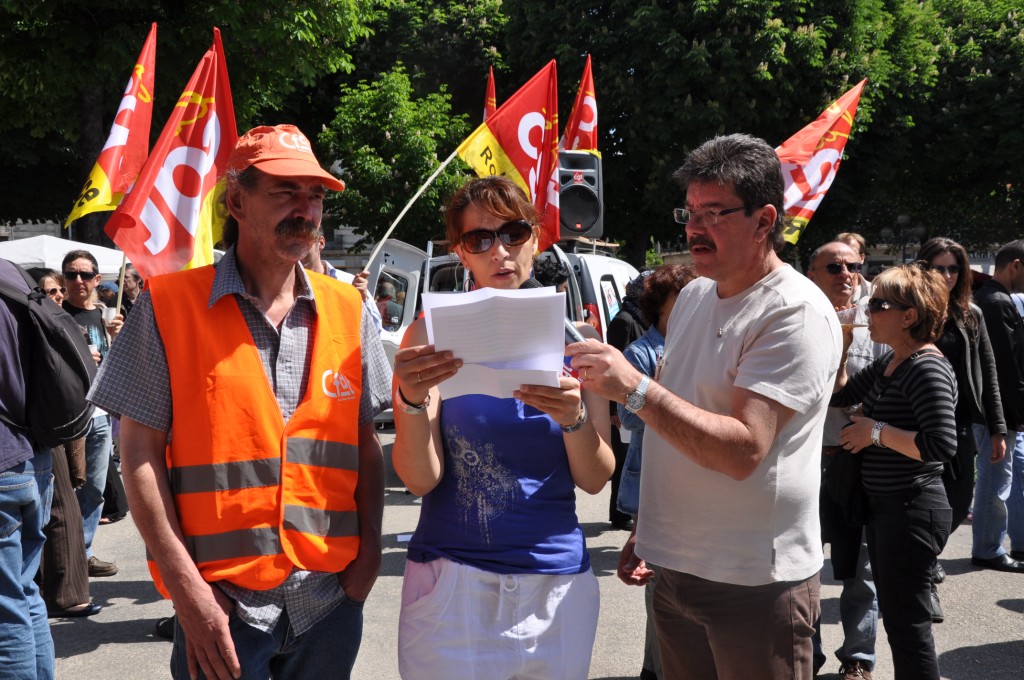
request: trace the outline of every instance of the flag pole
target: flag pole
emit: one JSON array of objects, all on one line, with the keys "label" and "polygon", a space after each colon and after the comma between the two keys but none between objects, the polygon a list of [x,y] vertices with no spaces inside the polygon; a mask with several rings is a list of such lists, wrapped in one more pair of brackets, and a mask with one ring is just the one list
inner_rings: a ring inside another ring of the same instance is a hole
[{"label": "flag pole", "polygon": [[126,272],[127,254],[123,252],[122,258],[122,262],[119,275],[118,287],[115,310],[115,314],[120,314],[120,312],[123,294],[123,285]]},{"label": "flag pole", "polygon": [[[457,148],[430,176],[418,190],[396,218],[382,238],[378,242],[367,261],[367,267],[372,262],[379,252],[385,242],[395,229],[400,221],[416,201],[441,172],[457,155]],[[362,271],[369,271],[367,268]]]}]

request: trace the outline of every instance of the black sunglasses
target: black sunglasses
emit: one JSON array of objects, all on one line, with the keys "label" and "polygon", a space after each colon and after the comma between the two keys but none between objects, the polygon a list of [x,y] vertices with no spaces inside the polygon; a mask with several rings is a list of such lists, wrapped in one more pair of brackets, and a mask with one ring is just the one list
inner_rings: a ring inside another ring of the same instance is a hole
[{"label": "black sunglasses", "polygon": [[837,275],[841,273],[844,267],[848,272],[856,274],[862,271],[863,264],[860,262],[851,262],[847,263],[839,262],[832,262],[825,265],[825,268],[828,273],[832,275]]},{"label": "black sunglasses", "polygon": [[952,276],[960,274],[961,269],[960,265],[954,264],[949,266],[937,265],[929,265],[930,269],[943,275],[948,274]]},{"label": "black sunglasses", "polygon": [[461,236],[460,243],[465,250],[472,254],[478,254],[488,252],[499,239],[507,247],[522,245],[533,235],[533,226],[525,220],[515,220],[504,223],[495,230],[478,229],[467,232]]},{"label": "black sunglasses", "polygon": [[82,281],[91,281],[97,276],[97,272],[76,272],[64,271],[64,278],[67,280],[74,280],[77,278],[81,278]]},{"label": "black sunglasses", "polygon": [[67,290],[64,286],[59,288],[51,288],[46,290],[45,293],[50,297],[54,297],[58,292],[62,294],[66,294]]},{"label": "black sunglasses", "polygon": [[884,299],[872,297],[868,301],[867,306],[869,313],[877,313],[893,309],[907,310],[906,306],[896,304]]}]

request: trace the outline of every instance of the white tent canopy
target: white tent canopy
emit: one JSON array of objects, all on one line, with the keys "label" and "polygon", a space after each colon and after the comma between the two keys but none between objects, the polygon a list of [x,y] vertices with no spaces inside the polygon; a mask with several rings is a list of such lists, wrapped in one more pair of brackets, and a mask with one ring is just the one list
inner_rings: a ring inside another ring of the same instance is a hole
[{"label": "white tent canopy", "polygon": [[16,240],[0,242],[0,258],[6,259],[20,265],[25,268],[40,267],[61,271],[62,262],[65,255],[71,250],[85,250],[91,253],[98,261],[100,273],[105,280],[116,282],[121,267],[123,255],[122,251],[105,247],[44,235]]}]

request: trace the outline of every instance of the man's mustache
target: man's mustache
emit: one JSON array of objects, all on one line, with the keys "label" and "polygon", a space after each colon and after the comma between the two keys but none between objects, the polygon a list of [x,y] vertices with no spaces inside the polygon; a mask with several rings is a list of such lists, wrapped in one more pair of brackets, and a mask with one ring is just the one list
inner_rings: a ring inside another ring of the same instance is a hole
[{"label": "man's mustache", "polygon": [[704,246],[713,250],[715,249],[715,245],[713,241],[705,236],[699,235],[689,236],[687,240],[688,245],[691,249],[695,246]]},{"label": "man's mustache", "polygon": [[316,225],[311,221],[300,218],[291,218],[280,221],[276,227],[276,233],[281,236],[291,237],[302,236],[311,236],[317,229]]}]

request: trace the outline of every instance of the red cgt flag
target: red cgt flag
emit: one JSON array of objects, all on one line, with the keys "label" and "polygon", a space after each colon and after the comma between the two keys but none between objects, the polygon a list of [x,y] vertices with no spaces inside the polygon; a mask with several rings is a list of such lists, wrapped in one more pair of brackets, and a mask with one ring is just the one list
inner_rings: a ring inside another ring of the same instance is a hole
[{"label": "red cgt flag", "polygon": [[65,223],[65,228],[73,221],[90,213],[115,210],[138,176],[147,158],[153,105],[157,24],[153,23],[123,95],[108,137],[72,210]]},{"label": "red cgt flag", "polygon": [[559,145],[560,150],[598,151],[597,137],[598,133],[597,124],[598,119],[595,89],[592,72],[591,56],[588,54],[581,80],[574,104]]},{"label": "red cgt flag", "polygon": [[495,80],[494,81],[493,65],[489,69],[489,76],[486,91],[484,112],[483,115],[483,121],[486,121],[488,117],[494,113],[497,107],[496,103]]},{"label": "red cgt flag", "polygon": [[200,62],[177,103],[133,189],[106,225],[105,230],[145,278],[213,262],[212,245],[219,238],[225,218],[218,209],[218,199],[223,190],[223,181],[217,181],[238,138],[225,58],[219,30],[214,28],[213,44]]},{"label": "red cgt flag", "polygon": [[783,143],[776,151],[781,161],[785,185],[786,228],[783,236],[788,243],[795,244],[833,182],[842,158],[843,150],[850,134],[860,97],[867,80],[864,79],[832,104],[815,120]]},{"label": "red cgt flag", "polygon": [[557,161],[558,147],[557,128],[557,77],[555,61],[552,60],[501,106],[458,147],[457,154],[472,167],[478,176],[505,175],[523,189],[542,217],[542,226],[538,249],[543,250],[559,240],[559,231]]}]

